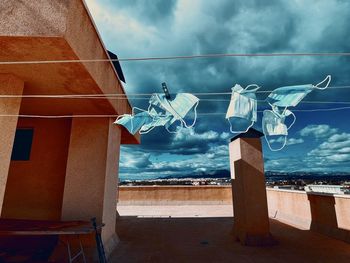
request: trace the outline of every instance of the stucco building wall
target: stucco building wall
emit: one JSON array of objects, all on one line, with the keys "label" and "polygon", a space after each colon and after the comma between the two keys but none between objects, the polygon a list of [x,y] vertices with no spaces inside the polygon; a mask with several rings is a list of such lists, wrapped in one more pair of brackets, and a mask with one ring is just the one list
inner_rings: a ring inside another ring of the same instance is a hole
[{"label": "stucco building wall", "polygon": [[21,118],[18,123],[17,128],[31,128],[34,130],[32,147],[29,161],[11,161],[5,194],[2,217],[7,218],[36,219],[43,219],[59,220],[61,216],[61,209],[66,169],[66,165],[71,123],[70,119],[25,119]]}]

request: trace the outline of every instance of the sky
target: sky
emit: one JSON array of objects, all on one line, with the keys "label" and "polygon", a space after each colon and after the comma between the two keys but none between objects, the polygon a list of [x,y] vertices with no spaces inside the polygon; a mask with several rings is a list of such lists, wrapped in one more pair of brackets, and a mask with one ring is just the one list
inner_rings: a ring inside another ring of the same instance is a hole
[{"label": "sky", "polygon": [[[86,0],[88,6],[106,47],[121,58],[190,55],[217,53],[253,53],[350,52],[350,0],[271,0],[267,1],[253,0],[216,0]],[[244,86],[257,83],[263,90],[273,90],[282,86],[302,84],[317,84],[328,75],[332,76],[331,88],[321,91],[313,91],[304,99],[308,101],[341,102],[350,100],[350,89],[331,89],[338,86],[350,86],[350,56],[318,57],[245,57],[203,58],[183,60],[143,61],[121,62],[126,81],[125,88],[126,94],[162,92],[161,83],[166,82],[171,93],[230,92],[235,83]],[[229,173],[228,144],[233,135],[229,130],[229,125],[225,117],[229,101],[200,101],[197,113],[219,113],[211,116],[199,116],[195,128],[182,130],[177,134],[169,134],[162,127],[142,136],[142,145],[122,146],[120,158],[120,179],[152,179],[160,177]],[[348,172],[350,167],[350,126],[348,121],[350,110],[302,112],[296,110],[334,108],[348,105],[335,103],[321,104],[311,104],[301,103],[294,109],[297,120],[289,131],[287,145],[283,150],[276,152],[270,151],[263,140],[264,165],[265,171],[288,172]],[[147,100],[130,99],[131,105],[147,109]],[[229,100],[229,96],[210,96],[210,98]],[[255,126],[261,129],[261,112]],[[264,100],[267,94],[259,93],[258,100]],[[261,103],[258,109],[267,109],[266,104]],[[208,97],[198,96],[203,99]]]}]

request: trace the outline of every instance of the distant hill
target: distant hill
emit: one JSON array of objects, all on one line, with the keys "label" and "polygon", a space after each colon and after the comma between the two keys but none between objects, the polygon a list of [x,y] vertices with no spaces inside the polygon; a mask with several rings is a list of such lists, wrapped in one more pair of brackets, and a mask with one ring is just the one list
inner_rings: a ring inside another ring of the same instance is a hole
[{"label": "distant hill", "polygon": [[159,177],[156,179],[179,179],[190,178],[194,179],[217,178],[230,178],[230,171],[228,170],[217,170],[217,171],[209,173],[205,173],[205,172],[194,174],[190,174],[178,176],[173,176]]},{"label": "distant hill", "polygon": [[[350,180],[350,173],[340,172],[324,173],[326,172],[286,172],[266,171],[265,176],[267,181],[288,180],[300,180],[304,179],[309,180]],[[208,173],[203,172],[195,174],[189,174],[178,176],[173,176],[159,177],[155,179],[182,179],[186,178],[199,179],[230,178],[230,170],[224,170],[219,170],[214,172]]]}]

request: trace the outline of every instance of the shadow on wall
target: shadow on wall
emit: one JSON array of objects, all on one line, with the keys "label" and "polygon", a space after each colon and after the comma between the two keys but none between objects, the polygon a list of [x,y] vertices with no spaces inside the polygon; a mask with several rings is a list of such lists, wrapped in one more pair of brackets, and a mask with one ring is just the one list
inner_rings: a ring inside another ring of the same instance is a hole
[{"label": "shadow on wall", "polygon": [[336,198],[332,195],[326,195],[316,194],[318,195],[307,193],[308,198],[310,206],[311,216],[311,224],[310,229],[325,235],[348,242],[350,242],[350,234],[347,230],[339,228],[336,207]]}]

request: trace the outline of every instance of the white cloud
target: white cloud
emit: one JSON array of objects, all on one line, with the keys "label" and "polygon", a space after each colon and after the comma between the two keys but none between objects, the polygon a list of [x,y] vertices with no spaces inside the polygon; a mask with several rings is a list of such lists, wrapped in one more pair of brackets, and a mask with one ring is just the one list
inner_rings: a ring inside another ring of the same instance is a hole
[{"label": "white cloud", "polygon": [[304,142],[305,141],[301,138],[291,138],[287,140],[287,145],[291,145],[300,144]]},{"label": "white cloud", "polygon": [[189,128],[187,129],[182,129],[176,134],[174,138],[174,142],[185,140],[215,140],[217,139],[224,134],[224,133],[220,135],[219,133],[211,130],[203,133],[196,133],[194,129],[193,128]]},{"label": "white cloud", "polygon": [[303,171],[305,170],[305,166],[303,164],[303,160],[300,159],[295,157],[281,157],[283,158],[279,158],[266,160],[264,165],[266,171],[273,171],[284,172],[299,171]]},{"label": "white cloud", "polygon": [[329,125],[323,124],[319,125],[309,125],[305,127],[300,131],[300,135],[305,137],[306,136],[314,136],[316,139],[328,137],[336,133],[339,130],[336,128],[331,128]]},{"label": "white cloud", "polygon": [[[286,142],[286,145],[294,145],[303,143],[305,141],[301,138],[288,138]],[[269,140],[270,144],[275,143],[284,143],[284,139],[285,140],[282,136],[276,139],[271,139]]]},{"label": "white cloud", "polygon": [[343,133],[339,134],[335,134],[330,137],[328,141],[331,142],[337,142],[346,141],[350,140],[350,134],[348,133]]},{"label": "white cloud", "polygon": [[319,164],[319,165],[330,166],[341,163],[350,161],[350,133],[342,133],[340,134],[335,134],[328,138],[325,142],[321,143],[318,147],[309,152],[308,155],[311,159],[310,160],[315,162]]},{"label": "white cloud", "polygon": [[124,147],[121,149],[120,158],[120,167],[121,169],[128,168],[142,169],[147,167],[151,165],[152,164],[150,160],[150,154],[137,151],[133,150],[131,151]]}]

